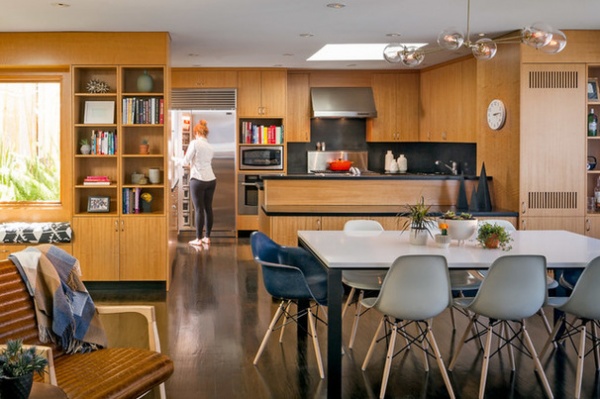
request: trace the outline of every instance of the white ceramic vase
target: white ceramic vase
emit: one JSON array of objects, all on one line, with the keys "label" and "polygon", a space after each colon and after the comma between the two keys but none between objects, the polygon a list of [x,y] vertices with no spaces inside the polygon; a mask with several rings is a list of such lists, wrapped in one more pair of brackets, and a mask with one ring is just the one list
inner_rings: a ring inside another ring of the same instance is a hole
[{"label": "white ceramic vase", "polygon": [[429,234],[429,231],[426,229],[415,229],[411,228],[409,232],[409,241],[411,245],[426,245]]}]

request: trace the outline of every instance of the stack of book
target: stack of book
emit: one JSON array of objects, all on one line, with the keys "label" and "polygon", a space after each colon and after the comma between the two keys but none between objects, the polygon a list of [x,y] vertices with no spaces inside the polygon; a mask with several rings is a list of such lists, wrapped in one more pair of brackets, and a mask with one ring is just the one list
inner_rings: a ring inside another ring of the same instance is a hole
[{"label": "stack of book", "polygon": [[110,185],[111,183],[110,179],[108,176],[102,175],[91,175],[93,176],[88,176],[84,178],[83,185],[90,185],[97,186]]},{"label": "stack of book", "polygon": [[248,144],[283,144],[283,126],[269,125],[270,126],[262,125],[256,125],[248,121],[243,121],[241,125],[241,142]]}]

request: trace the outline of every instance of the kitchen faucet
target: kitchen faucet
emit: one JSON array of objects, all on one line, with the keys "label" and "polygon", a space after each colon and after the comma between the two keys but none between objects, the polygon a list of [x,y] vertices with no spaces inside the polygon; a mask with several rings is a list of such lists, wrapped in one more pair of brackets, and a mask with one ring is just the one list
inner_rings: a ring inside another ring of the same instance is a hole
[{"label": "kitchen faucet", "polygon": [[449,169],[453,175],[457,175],[458,173],[457,162],[455,162],[451,160],[449,161],[451,165],[451,166],[440,161],[441,160],[436,160],[435,163],[435,165],[445,167]]}]

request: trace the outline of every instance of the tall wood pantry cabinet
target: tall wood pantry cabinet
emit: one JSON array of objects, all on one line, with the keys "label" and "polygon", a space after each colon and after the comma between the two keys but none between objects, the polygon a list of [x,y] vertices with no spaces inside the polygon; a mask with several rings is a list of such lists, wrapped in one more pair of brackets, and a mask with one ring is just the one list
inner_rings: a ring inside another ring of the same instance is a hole
[{"label": "tall wood pantry cabinet", "polygon": [[584,64],[521,64],[521,81],[520,172],[520,229],[562,229],[584,234],[585,196],[585,173],[586,145],[584,136],[586,116],[586,72]]},{"label": "tall wood pantry cabinet", "polygon": [[[73,199],[73,255],[80,260],[84,281],[167,281],[167,265],[166,210],[168,202],[166,155],[167,151],[166,121],[168,107],[167,100],[168,84],[165,65],[139,65],[113,66],[77,65],[72,67],[73,141]],[[79,144],[85,139],[93,147],[90,154],[82,154]],[[151,77],[151,85],[138,84],[138,78],[149,80],[146,75]],[[150,178],[150,169],[158,170],[158,179]],[[141,147],[145,142],[150,146],[147,152]]]}]

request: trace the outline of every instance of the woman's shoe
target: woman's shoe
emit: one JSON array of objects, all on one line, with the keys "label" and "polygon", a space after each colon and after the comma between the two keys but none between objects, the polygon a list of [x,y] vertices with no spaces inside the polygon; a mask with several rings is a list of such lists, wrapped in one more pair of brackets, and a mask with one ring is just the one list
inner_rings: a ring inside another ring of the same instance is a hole
[{"label": "woman's shoe", "polygon": [[206,237],[205,237],[202,239],[202,243],[208,245],[210,245],[210,238]]},{"label": "woman's shoe", "polygon": [[196,239],[188,242],[190,243],[188,244],[192,245],[197,246],[201,245],[203,241],[200,239]]}]

